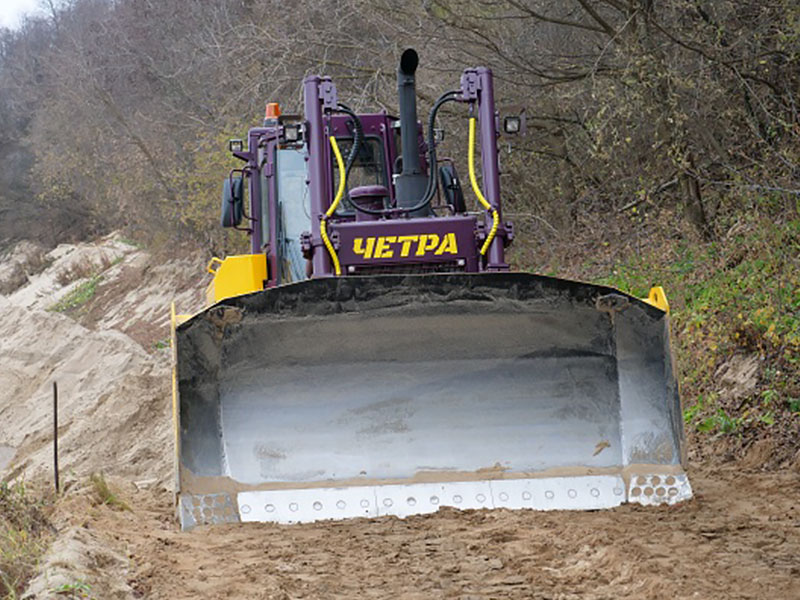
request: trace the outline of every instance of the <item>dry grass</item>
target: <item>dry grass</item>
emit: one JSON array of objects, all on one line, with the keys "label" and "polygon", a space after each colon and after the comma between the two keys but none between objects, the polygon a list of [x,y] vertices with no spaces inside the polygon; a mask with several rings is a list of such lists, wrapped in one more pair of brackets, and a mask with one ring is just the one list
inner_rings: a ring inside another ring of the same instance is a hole
[{"label": "dry grass", "polygon": [[28,491],[23,483],[9,484],[2,482],[0,486],[0,597],[8,600],[18,598],[31,578],[35,573],[38,562],[47,545],[47,521],[45,515],[46,501],[35,497]]},{"label": "dry grass", "polygon": [[65,286],[80,279],[87,279],[93,277],[97,274],[105,271],[111,267],[114,263],[107,254],[100,254],[99,263],[92,261],[85,261],[75,262],[68,267],[66,267],[59,271],[56,276],[57,281],[60,285]]},{"label": "dry grass", "polygon": [[98,472],[91,475],[90,480],[93,487],[95,498],[98,503],[120,510],[132,511],[131,507],[119,496],[117,492],[113,491],[105,479],[103,474]]}]

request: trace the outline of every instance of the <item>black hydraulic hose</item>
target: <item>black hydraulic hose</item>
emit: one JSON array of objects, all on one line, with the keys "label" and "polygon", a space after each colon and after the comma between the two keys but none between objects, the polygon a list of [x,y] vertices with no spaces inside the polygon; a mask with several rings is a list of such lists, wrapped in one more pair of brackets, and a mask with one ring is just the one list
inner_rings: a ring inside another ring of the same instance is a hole
[{"label": "black hydraulic hose", "polygon": [[[399,209],[393,209],[391,212],[409,213],[425,207],[430,203],[438,188],[438,179],[436,170],[435,127],[436,116],[441,106],[450,101],[455,101],[457,95],[462,92],[458,90],[451,90],[441,95],[434,104],[429,115],[428,128],[429,168],[428,182],[424,196],[416,206]],[[354,144],[348,159],[346,167],[345,182],[355,156],[353,151],[356,147],[355,138],[359,133],[363,133],[359,119],[350,109],[339,103],[339,110],[354,118],[355,126]],[[389,212],[385,209],[373,209],[362,206],[350,200],[356,210],[371,215],[382,216]]]},{"label": "black hydraulic hose", "polygon": [[384,209],[372,209],[361,206],[349,196],[349,192],[347,188],[348,178],[364,139],[363,130],[363,126],[360,119],[356,113],[346,105],[339,103],[337,108],[341,112],[346,114],[352,118],[354,125],[354,134],[353,143],[346,162],[344,180],[345,178],[345,195],[348,199],[351,205],[357,210],[363,213],[380,216],[384,214]]},{"label": "black hydraulic hose", "polygon": [[404,212],[413,212],[422,209],[430,203],[438,188],[437,164],[435,140],[435,120],[439,109],[447,102],[457,100],[456,96],[461,93],[460,90],[451,90],[441,95],[434,104],[429,114],[428,127],[428,160],[429,176],[425,194],[419,203],[415,206],[403,209]]},{"label": "black hydraulic hose", "polygon": [[[347,159],[345,169],[345,185],[347,185],[347,181],[351,170],[364,139],[363,130],[363,126],[358,116],[346,105],[339,103],[338,106],[339,111],[346,114],[352,118],[354,123],[354,141]],[[359,211],[367,214],[381,216],[385,214],[385,209],[371,209],[360,205],[350,197],[347,188],[345,188],[345,194],[354,208]]]},{"label": "black hydraulic hose", "polygon": [[337,105],[339,111],[346,114],[352,118],[354,125],[354,134],[352,146],[347,158],[345,169],[345,192],[347,195],[347,182],[351,169],[354,164],[364,139],[362,123],[358,115],[347,106],[341,103]]}]

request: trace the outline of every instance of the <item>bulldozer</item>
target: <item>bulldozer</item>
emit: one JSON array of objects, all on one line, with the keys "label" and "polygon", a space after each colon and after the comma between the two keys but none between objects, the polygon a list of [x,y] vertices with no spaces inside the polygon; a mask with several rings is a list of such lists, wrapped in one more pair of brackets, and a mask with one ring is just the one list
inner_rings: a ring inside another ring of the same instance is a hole
[{"label": "bulldozer", "polygon": [[[434,101],[425,126],[418,120],[415,87],[418,54],[410,48],[402,53],[397,72],[399,117],[381,111],[357,114],[340,100],[330,77],[308,76],[303,81],[303,115],[281,114],[280,105],[268,103],[263,125],[228,143],[231,154],[243,163],[223,180],[221,226],[242,230],[249,236],[250,254],[211,259],[206,309],[191,316],[172,314],[176,513],[183,529],[224,522],[299,522],[393,515],[401,518],[449,507],[460,509],[600,510],[625,503],[672,504],[692,497],[686,472],[682,412],[670,349],[669,306],[660,286],[641,299],[611,287],[510,270],[504,253],[515,237],[513,224],[503,219],[498,160],[499,138],[524,132],[524,113],[501,117],[495,107],[492,70],[468,67],[457,85]],[[437,112],[449,102],[468,117],[466,152],[472,208],[452,160],[437,158]]]}]

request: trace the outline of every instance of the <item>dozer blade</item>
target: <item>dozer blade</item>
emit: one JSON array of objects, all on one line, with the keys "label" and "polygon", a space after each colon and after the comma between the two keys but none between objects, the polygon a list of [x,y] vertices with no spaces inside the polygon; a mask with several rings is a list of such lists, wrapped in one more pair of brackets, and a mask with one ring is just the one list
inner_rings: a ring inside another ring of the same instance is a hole
[{"label": "dozer blade", "polygon": [[611,288],[529,274],[488,273],[467,275],[370,276],[310,280],[223,301],[188,320],[176,329],[177,369],[176,427],[178,512],[182,527],[229,521],[272,521],[285,523],[385,515],[405,516],[436,511],[441,506],[465,508],[599,509],[627,502],[674,503],[692,496],[684,470],[682,415],[670,355],[667,313]]}]

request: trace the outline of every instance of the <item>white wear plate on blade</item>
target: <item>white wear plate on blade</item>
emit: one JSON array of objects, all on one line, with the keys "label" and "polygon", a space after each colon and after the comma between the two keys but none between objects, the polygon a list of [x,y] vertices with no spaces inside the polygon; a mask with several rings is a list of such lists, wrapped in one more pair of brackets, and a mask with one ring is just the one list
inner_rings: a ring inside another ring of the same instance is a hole
[{"label": "white wear plate on blade", "polygon": [[621,476],[613,475],[537,478],[386,485],[239,492],[237,499],[241,520],[247,522],[274,522],[287,524],[359,517],[396,516],[403,518],[408,516],[435,512],[443,506],[465,509],[496,508],[548,510],[589,510],[615,507],[626,501],[625,484]]}]

